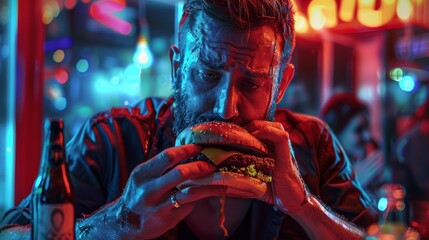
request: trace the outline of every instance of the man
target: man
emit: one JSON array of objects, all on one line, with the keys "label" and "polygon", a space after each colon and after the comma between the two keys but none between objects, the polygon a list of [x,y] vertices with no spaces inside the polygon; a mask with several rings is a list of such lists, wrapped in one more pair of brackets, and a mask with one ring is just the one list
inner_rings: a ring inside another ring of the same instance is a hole
[{"label": "man", "polygon": [[390,181],[389,170],[385,165],[383,152],[376,147],[378,146],[372,146],[376,149],[368,149],[372,143],[376,144],[371,133],[370,126],[370,113],[367,105],[357,97],[349,93],[344,92],[332,95],[322,107],[320,117],[330,126],[332,126],[332,130],[337,137],[344,150],[352,163],[353,169],[361,185],[374,200],[374,204],[378,199],[378,192],[381,185]]},{"label": "man", "polygon": [[[225,226],[231,239],[253,239],[292,238],[361,239],[364,235],[362,228],[372,223],[374,217],[367,207],[368,199],[354,179],[348,160],[323,123],[315,118],[295,114],[276,108],[293,76],[294,68],[289,63],[294,45],[293,19],[290,2],[285,0],[242,1],[230,0],[189,0],[185,4],[179,32],[179,47],[173,46],[170,51],[174,96],[160,103],[158,99],[146,99],[137,107],[130,109],[115,109],[97,115],[89,121],[67,146],[68,160],[77,194],[76,215],[89,214],[77,221],[76,237],[91,239],[150,239],[154,238],[177,239],[223,239],[225,233],[219,226],[219,197],[225,196]],[[190,179],[209,178],[217,170],[213,165],[202,161],[177,164],[198,154],[203,147],[193,144],[174,147],[175,136],[182,130],[197,123],[216,120],[237,123],[272,148],[275,164],[272,183],[267,193],[259,199],[230,197],[225,186],[205,185],[182,189],[172,194],[170,190]],[[29,220],[16,219],[16,210],[6,215],[9,223],[18,222],[25,225]],[[7,228],[4,234],[21,231],[29,233],[27,228]],[[20,207],[29,206],[26,199]]]}]

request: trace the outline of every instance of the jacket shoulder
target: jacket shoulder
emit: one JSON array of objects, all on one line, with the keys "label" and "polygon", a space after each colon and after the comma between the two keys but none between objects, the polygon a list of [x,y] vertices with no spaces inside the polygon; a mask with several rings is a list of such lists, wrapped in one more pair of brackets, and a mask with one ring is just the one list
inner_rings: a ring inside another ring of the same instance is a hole
[{"label": "jacket shoulder", "polygon": [[277,108],[275,116],[275,120],[283,124],[286,130],[286,127],[287,129],[294,128],[307,129],[315,133],[314,130],[319,130],[316,132],[324,131],[328,129],[328,125],[321,119],[318,117],[300,113],[293,112],[287,109],[281,108]]},{"label": "jacket shoulder", "polygon": [[109,121],[112,119],[119,119],[124,118],[140,120],[144,121],[151,120],[155,120],[161,111],[165,108],[168,103],[167,99],[158,97],[150,97],[141,100],[134,105],[129,107],[125,106],[116,107],[112,107],[111,109],[97,113],[90,119],[90,125],[93,125]]}]

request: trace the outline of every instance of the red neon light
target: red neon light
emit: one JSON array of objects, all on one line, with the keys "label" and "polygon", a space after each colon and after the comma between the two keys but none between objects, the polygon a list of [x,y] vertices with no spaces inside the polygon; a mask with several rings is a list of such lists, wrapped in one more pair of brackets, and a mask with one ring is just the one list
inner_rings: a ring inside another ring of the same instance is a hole
[{"label": "red neon light", "polygon": [[61,84],[65,84],[68,80],[69,77],[67,72],[65,68],[60,68],[62,67],[58,68],[55,72],[55,75],[56,81],[60,83]]},{"label": "red neon light", "polygon": [[65,0],[65,6],[67,9],[71,9],[76,5],[77,1],[75,0]]},{"label": "red neon light", "polygon": [[128,35],[132,30],[132,24],[124,20],[119,17],[114,15],[114,13],[122,11],[125,8],[126,4],[125,0],[102,0],[92,4],[90,7],[90,14],[94,19],[115,31],[119,33],[124,35]]}]

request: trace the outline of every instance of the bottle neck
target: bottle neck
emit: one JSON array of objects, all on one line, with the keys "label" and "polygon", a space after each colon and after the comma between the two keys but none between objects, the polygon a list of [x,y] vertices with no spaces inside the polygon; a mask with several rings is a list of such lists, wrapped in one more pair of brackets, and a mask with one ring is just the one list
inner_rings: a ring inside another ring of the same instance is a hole
[{"label": "bottle neck", "polygon": [[66,159],[65,150],[65,146],[63,130],[63,125],[62,120],[49,120],[46,124],[45,129],[46,133],[45,138],[41,161],[39,171],[39,176],[43,176],[49,174],[52,169],[60,166],[65,164]]},{"label": "bottle neck", "polygon": [[47,174],[48,173],[52,170],[56,168],[64,168],[66,161],[65,151],[64,147],[59,145],[53,144],[54,145],[47,146],[44,150],[42,159],[40,167],[40,171],[39,175]]}]

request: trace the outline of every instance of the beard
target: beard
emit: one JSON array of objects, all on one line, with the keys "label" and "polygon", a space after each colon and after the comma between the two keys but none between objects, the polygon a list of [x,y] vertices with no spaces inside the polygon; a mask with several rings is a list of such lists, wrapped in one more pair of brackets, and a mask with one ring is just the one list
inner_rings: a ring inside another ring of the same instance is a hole
[{"label": "beard", "polygon": [[[186,128],[203,122],[216,121],[230,122],[234,123],[233,119],[225,119],[216,114],[216,116],[198,116],[194,114],[194,109],[189,108],[189,101],[190,97],[180,88],[182,79],[179,75],[177,80],[173,85],[173,95],[174,99],[173,108],[174,119],[173,128],[174,133],[177,135],[181,132]],[[277,106],[273,98],[267,113],[267,121],[274,121],[275,110]],[[273,91],[273,96],[276,96],[278,92],[278,84],[274,84]]]}]

